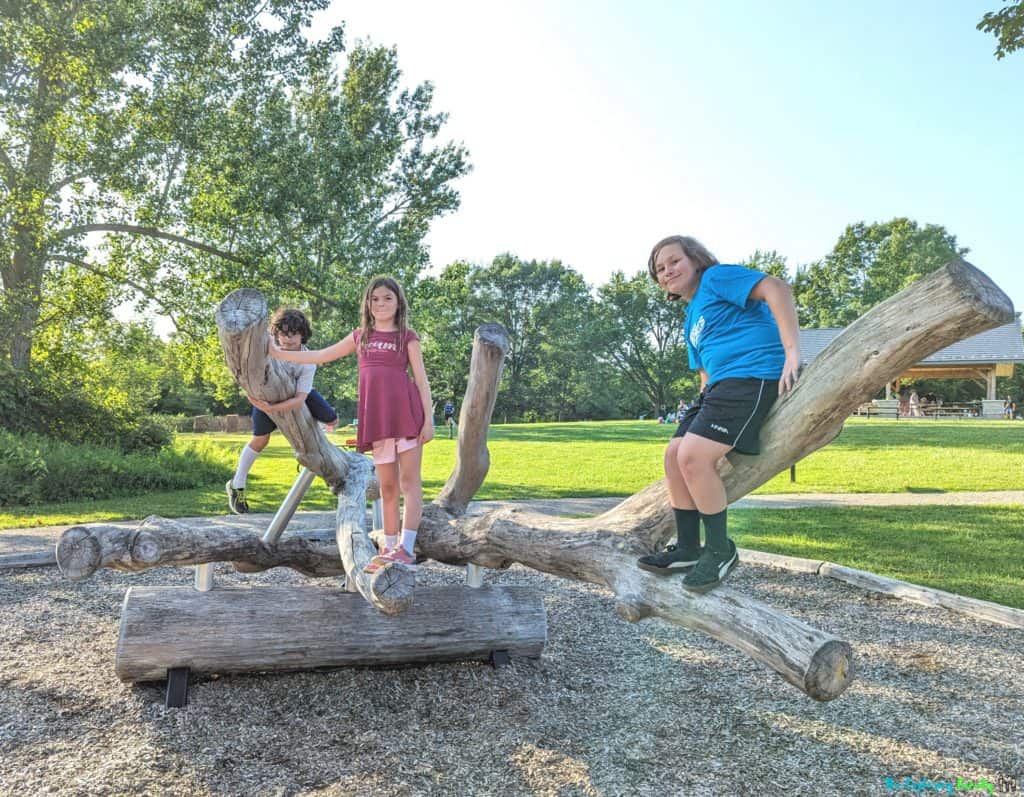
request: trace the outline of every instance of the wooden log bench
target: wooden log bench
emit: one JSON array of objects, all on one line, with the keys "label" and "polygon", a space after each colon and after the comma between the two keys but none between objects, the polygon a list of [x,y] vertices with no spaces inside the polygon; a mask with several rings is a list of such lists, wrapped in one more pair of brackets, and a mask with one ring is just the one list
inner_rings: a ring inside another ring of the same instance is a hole
[{"label": "wooden log bench", "polygon": [[541,594],[532,588],[509,586],[452,586],[418,587],[416,602],[398,616],[384,615],[356,593],[305,585],[220,587],[207,591],[178,586],[129,588],[123,601],[114,670],[123,682],[169,681],[168,706],[184,705],[183,690],[175,700],[174,671],[189,673],[233,673],[272,672],[356,666],[392,666],[418,663],[475,660],[501,663],[510,657],[533,658],[540,657],[547,640],[546,613]]}]

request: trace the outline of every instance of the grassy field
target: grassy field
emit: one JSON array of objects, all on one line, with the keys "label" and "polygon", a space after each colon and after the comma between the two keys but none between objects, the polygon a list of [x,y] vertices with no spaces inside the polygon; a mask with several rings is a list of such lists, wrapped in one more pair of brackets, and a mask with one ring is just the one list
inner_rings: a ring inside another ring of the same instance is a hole
[{"label": "grassy field", "polygon": [[[934,587],[1024,608],[1024,507],[931,507],[734,511],[732,527],[741,545],[766,551],[827,560]],[[851,419],[836,440],[797,465],[797,483],[790,483],[788,470],[764,485],[758,493],[952,492],[1024,489],[1024,422],[898,421]],[[674,427],[648,422],[620,422],[492,426],[489,444],[492,462],[488,478],[476,497],[485,500],[629,495],[661,478],[661,455]],[[7,508],[0,511],[0,529],[138,518],[152,513],[168,517],[226,513],[223,484],[208,488],[100,501]],[[284,437],[276,435],[255,465],[249,480],[249,500],[253,512],[274,512],[296,476],[296,465]],[[452,468],[456,446],[442,434],[427,447],[423,476],[428,499],[437,494]],[[179,446],[198,436],[235,456],[247,440],[248,435],[180,435]],[[319,480],[308,492],[301,509],[332,509],[336,500]],[[343,428],[333,437],[339,443],[353,434]]]},{"label": "grassy field", "polygon": [[873,507],[778,510],[738,510],[730,512],[730,529],[740,546],[763,551],[829,561],[926,586],[1024,609],[1024,506],[925,506],[917,507]]},{"label": "grassy field", "polygon": [[[898,421],[851,419],[838,438],[797,465],[797,482],[790,483],[788,470],[763,485],[757,493],[953,492],[1024,489],[1024,423],[1005,421]],[[623,422],[499,425],[492,427],[490,438],[491,470],[477,497],[483,500],[629,495],[662,477],[661,454],[675,427],[649,422]],[[200,489],[97,501],[0,508],[0,528],[62,524],[142,517],[151,513],[171,517],[225,513],[223,484]],[[249,476],[249,503],[254,512],[273,512],[296,477],[296,465],[284,437],[276,434]],[[437,494],[454,464],[455,444],[442,433],[426,449],[423,474],[427,499]],[[179,445],[197,437],[223,447],[233,458],[249,438],[247,434],[180,435]],[[308,493],[302,509],[330,509],[335,501],[320,481]],[[351,436],[351,430],[342,429],[333,436],[338,443]]]}]

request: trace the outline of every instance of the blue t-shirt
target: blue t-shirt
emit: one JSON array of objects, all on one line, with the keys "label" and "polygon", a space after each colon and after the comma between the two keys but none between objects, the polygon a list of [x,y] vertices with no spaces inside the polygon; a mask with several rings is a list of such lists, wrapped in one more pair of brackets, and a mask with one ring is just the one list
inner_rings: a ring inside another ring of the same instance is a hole
[{"label": "blue t-shirt", "polygon": [[748,299],[751,290],[767,275],[761,272],[734,265],[714,265],[703,273],[697,290],[687,309],[684,324],[690,366],[694,369],[703,369],[709,374],[708,385],[726,378],[779,379],[785,362],[785,355],[777,325],[766,302]]}]

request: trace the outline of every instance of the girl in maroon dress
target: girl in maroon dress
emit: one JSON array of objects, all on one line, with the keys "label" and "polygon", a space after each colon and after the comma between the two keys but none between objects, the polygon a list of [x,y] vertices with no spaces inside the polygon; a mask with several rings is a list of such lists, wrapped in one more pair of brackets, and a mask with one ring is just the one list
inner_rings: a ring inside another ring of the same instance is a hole
[{"label": "girl in maroon dress", "polygon": [[[388,564],[396,563],[415,568],[414,546],[423,506],[421,473],[422,445],[433,438],[432,402],[418,335],[407,326],[408,309],[403,290],[393,278],[375,276],[363,295],[361,326],[340,341],[324,349],[307,351],[284,351],[271,343],[270,354],[275,359],[304,363],[325,363],[356,353],[359,367],[357,445],[359,451],[372,452],[381,493],[385,532],[385,547],[365,569],[371,573]],[[400,528],[399,496],[404,497],[404,517]]]}]

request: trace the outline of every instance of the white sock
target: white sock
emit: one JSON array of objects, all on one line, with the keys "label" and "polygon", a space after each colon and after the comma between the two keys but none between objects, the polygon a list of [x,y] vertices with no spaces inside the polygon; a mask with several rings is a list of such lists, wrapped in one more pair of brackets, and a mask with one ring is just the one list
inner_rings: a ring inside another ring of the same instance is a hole
[{"label": "white sock", "polygon": [[236,489],[245,489],[249,471],[260,453],[254,450],[247,444],[242,450],[236,472],[232,481],[232,486]]},{"label": "white sock", "polygon": [[398,545],[399,539],[399,535],[385,535],[385,546],[387,550],[391,550],[395,549]]},{"label": "white sock", "polygon": [[417,535],[417,531],[404,528],[403,527],[401,535],[401,544],[410,555],[413,554],[414,550],[415,540]]}]

